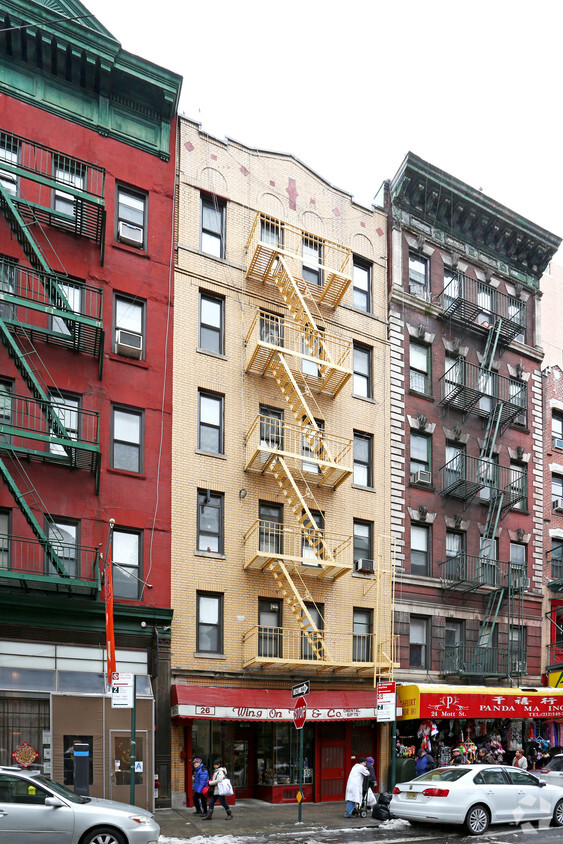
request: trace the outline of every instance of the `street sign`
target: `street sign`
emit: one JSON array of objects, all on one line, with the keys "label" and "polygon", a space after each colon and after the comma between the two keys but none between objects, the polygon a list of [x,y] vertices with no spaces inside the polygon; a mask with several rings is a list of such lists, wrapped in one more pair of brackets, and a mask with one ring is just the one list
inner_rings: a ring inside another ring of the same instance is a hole
[{"label": "street sign", "polygon": [[133,672],[114,672],[112,675],[112,683],[111,690],[112,694],[111,703],[112,708],[133,708]]},{"label": "street sign", "polygon": [[396,683],[392,681],[377,684],[377,721],[388,722],[395,721],[396,715]]},{"label": "street sign", "polygon": [[295,726],[298,730],[301,730],[306,722],[307,710],[306,702],[304,697],[299,697],[296,701],[293,713],[294,722]]},{"label": "street sign", "polygon": [[292,687],[292,698],[301,697],[310,694],[310,681],[308,680],[303,682]]}]

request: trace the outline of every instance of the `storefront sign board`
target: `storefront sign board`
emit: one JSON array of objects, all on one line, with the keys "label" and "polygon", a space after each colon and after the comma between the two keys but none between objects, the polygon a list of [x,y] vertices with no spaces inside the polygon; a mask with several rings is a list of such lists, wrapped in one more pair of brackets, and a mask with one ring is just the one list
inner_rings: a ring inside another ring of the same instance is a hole
[{"label": "storefront sign board", "polygon": [[465,687],[420,685],[397,686],[398,705],[402,707],[401,720],[424,718],[484,718],[488,719],[503,718],[528,719],[540,718],[551,719],[563,718],[563,691],[547,688],[541,690],[529,691],[512,688]]},{"label": "storefront sign board", "polygon": [[390,722],[395,720],[396,710],[396,684],[392,681],[377,684],[377,720],[383,722]]},{"label": "storefront sign board", "polygon": [[[195,718],[205,718],[223,720],[264,721],[287,721],[292,722],[294,718],[294,708],[278,707],[212,706],[206,706],[190,704],[180,704],[172,707],[172,717]],[[349,708],[339,707],[329,708],[307,707],[307,721],[335,721],[365,719],[375,719],[377,711],[375,705],[368,708]]]}]

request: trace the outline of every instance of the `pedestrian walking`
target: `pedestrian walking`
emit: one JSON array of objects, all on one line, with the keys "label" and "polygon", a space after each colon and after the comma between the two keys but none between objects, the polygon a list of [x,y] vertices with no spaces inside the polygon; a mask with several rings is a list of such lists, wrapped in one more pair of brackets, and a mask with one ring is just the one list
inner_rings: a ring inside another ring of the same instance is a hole
[{"label": "pedestrian walking", "polygon": [[213,777],[209,780],[208,805],[208,810],[203,819],[211,821],[216,800],[220,802],[227,814],[227,820],[231,820],[233,816],[232,812],[227,803],[225,796],[218,793],[218,784],[227,777],[227,770],[222,764],[221,760],[217,759],[213,762]]},{"label": "pedestrian walking", "polygon": [[417,753],[417,758],[415,764],[415,770],[417,777],[435,768],[435,762],[432,756],[423,748],[420,748]]},{"label": "pedestrian walking", "polygon": [[476,762],[479,764],[493,764],[494,762],[492,755],[487,751],[486,747],[481,747],[478,751]]},{"label": "pedestrian walking", "polygon": [[194,814],[204,816],[207,812],[207,799],[202,790],[208,785],[209,778],[209,774],[207,769],[203,763],[201,758],[197,757],[193,759],[194,776],[193,791]]},{"label": "pedestrian walking", "polygon": [[377,790],[377,781],[374,766],[374,758],[370,756],[366,757],[366,762],[367,768],[369,772],[369,785],[374,793],[374,795]]},{"label": "pedestrian walking", "polygon": [[459,747],[453,747],[452,752],[450,763],[452,765],[456,765],[467,764],[467,759],[461,751]]},{"label": "pedestrian walking", "polygon": [[358,762],[354,764],[350,772],[347,782],[345,795],[346,805],[346,811],[344,817],[348,818],[352,817],[356,804],[361,804],[363,799],[363,788],[364,778],[370,776],[365,757],[359,757]]},{"label": "pedestrian walking", "polygon": [[523,770],[527,770],[528,766],[528,762],[521,749],[517,749],[514,760],[513,765]]}]

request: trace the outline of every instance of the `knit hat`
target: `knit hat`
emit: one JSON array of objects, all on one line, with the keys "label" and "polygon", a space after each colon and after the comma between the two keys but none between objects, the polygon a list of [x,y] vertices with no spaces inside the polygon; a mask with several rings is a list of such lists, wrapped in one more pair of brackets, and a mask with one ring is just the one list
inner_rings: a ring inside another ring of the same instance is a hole
[{"label": "knit hat", "polygon": [[373,764],[374,762],[374,758],[370,756],[366,757],[366,762],[370,764]]},{"label": "knit hat", "polygon": [[193,760],[193,764],[199,763],[202,764],[202,759],[198,757],[195,757]]}]

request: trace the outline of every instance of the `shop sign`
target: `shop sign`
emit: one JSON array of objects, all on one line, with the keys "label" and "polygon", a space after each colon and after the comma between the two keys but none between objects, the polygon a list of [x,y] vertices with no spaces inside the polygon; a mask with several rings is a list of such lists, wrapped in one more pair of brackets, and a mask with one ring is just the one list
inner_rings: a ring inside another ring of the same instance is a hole
[{"label": "shop sign", "polygon": [[27,741],[23,741],[11,754],[12,758],[25,768],[30,766],[40,755]]},{"label": "shop sign", "polygon": [[496,689],[489,694],[482,692],[471,693],[441,690],[438,692],[422,691],[416,686],[405,686],[398,689],[399,700],[402,707],[402,720],[413,718],[475,718],[554,719],[563,718],[563,695],[552,694],[548,691],[530,692]]},{"label": "shop sign", "polygon": [[133,686],[134,684],[132,672],[114,672],[112,675],[111,698],[111,704],[112,708],[133,708]]},{"label": "shop sign", "polygon": [[[199,717],[226,720],[294,722],[294,709],[283,707],[270,708],[266,707],[226,706],[203,706],[192,704],[179,704],[172,707],[172,717],[183,717],[188,718]],[[307,706],[307,721],[335,721],[365,719],[376,719],[377,707],[348,708],[344,707],[322,708]]]},{"label": "shop sign", "polygon": [[392,681],[377,684],[377,720],[383,722],[390,722],[395,720],[396,710],[396,684]]}]

